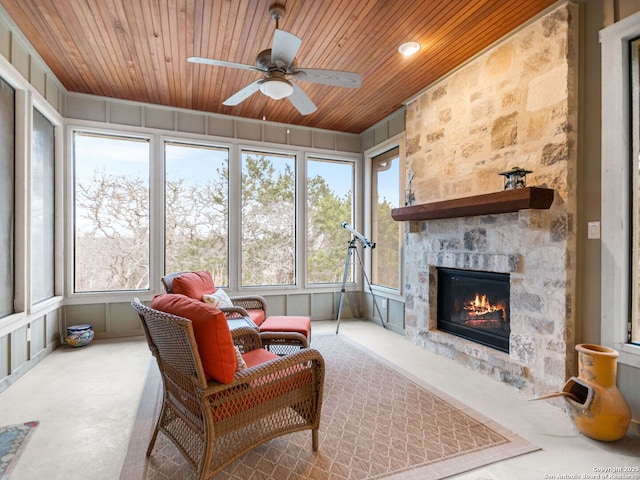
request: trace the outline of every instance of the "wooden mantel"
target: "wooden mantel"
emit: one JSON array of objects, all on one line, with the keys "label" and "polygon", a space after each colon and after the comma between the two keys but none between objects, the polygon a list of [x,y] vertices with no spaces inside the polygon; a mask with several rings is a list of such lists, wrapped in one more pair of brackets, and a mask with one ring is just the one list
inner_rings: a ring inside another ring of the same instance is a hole
[{"label": "wooden mantel", "polygon": [[416,221],[452,218],[514,212],[525,209],[549,209],[554,199],[554,190],[540,187],[526,187],[497,192],[423,204],[415,205],[392,209],[392,218],[397,221]]}]

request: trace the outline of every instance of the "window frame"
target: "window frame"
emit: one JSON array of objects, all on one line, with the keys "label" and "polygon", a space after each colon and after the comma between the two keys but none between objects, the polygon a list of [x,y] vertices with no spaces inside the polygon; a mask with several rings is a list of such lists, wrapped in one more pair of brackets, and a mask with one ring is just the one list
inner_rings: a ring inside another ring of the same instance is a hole
[{"label": "window frame", "polygon": [[[301,249],[305,247],[300,238],[300,222],[306,220],[306,209],[300,209],[300,202],[306,198],[300,182],[301,156],[299,152],[283,149],[264,148],[258,145],[239,145],[237,158],[238,170],[236,203],[238,207],[238,213],[236,226],[238,235],[237,262],[235,268],[237,274],[235,287],[240,291],[275,290],[297,289],[301,283],[302,274],[300,261]],[[292,157],[294,169],[293,175],[294,185],[293,214],[294,218],[293,261],[293,273],[294,279],[292,283],[288,284],[242,285],[242,261],[243,257],[242,242],[242,226],[243,222],[242,205],[242,174],[243,160],[245,152],[267,156],[271,155],[275,157]]]},{"label": "window frame", "polygon": [[[372,180],[373,170],[372,163],[374,158],[396,147],[399,147],[399,157],[400,183],[399,188],[400,200],[402,203],[405,187],[406,189],[405,166],[405,133],[403,132],[374,147],[366,151],[364,155],[365,174],[364,189],[364,233],[370,240],[375,242],[375,239],[371,238],[372,230],[372,207],[371,203],[372,191]],[[388,287],[371,283],[371,288],[374,293],[378,293],[397,301],[404,302],[404,283],[402,280],[404,276],[404,243],[405,239],[403,235],[400,240],[399,248],[398,289]],[[365,258],[363,259],[368,277],[372,279],[372,266],[371,251],[365,251]]]},{"label": "window frame", "polygon": [[[63,172],[64,158],[64,147],[63,120],[60,114],[45,100],[38,95],[30,94],[18,86],[13,86],[16,90],[16,136],[28,139],[24,146],[16,143],[16,161],[15,198],[18,199],[18,192],[26,198],[31,197],[31,161],[32,155],[31,134],[33,127],[33,111],[37,110],[54,127],[54,277],[54,292],[53,296],[34,303],[32,295],[32,257],[30,253],[32,246],[30,231],[32,219],[29,204],[25,202],[16,213],[15,225],[16,235],[16,249],[14,253],[16,260],[15,278],[24,280],[16,284],[15,295],[15,314],[39,315],[56,309],[62,304],[64,292],[64,208],[65,204],[64,195],[65,176]],[[26,132],[20,129],[26,127]],[[27,147],[28,151],[22,149]]]},{"label": "window frame", "polygon": [[[164,270],[157,263],[157,251],[160,245],[164,246],[164,233],[160,235],[160,240],[153,240],[158,233],[158,214],[164,216],[164,210],[158,212],[156,199],[158,188],[163,190],[163,186],[158,186],[156,179],[164,179],[163,162],[154,162],[157,141],[161,140],[152,134],[134,129],[125,131],[120,129],[100,128],[84,125],[75,125],[68,128],[66,143],[68,147],[67,158],[67,171],[66,176],[69,187],[67,191],[67,208],[68,227],[66,231],[69,256],[65,257],[67,271],[65,295],[69,298],[85,298],[84,302],[93,303],[92,299],[100,297],[102,303],[124,298],[131,298],[131,293],[142,296],[156,290],[156,276],[158,280],[162,274],[159,270]],[[75,188],[76,184],[74,138],[76,133],[85,133],[91,135],[110,137],[134,138],[147,141],[149,146],[148,184],[149,188],[149,282],[147,289],[125,290],[89,291],[75,292],[75,221],[76,217],[75,206]],[[164,202],[164,193],[160,194]],[[157,169],[162,170],[159,176]]]},{"label": "window frame", "polygon": [[[43,191],[35,192],[34,181],[34,167],[35,159],[33,137],[30,146],[30,192],[30,209],[29,213],[31,230],[30,240],[31,262],[31,272],[29,284],[30,288],[31,305],[45,304],[53,299],[57,296],[58,290],[57,280],[59,277],[58,272],[60,268],[59,262],[56,259],[59,253],[56,248],[58,235],[60,229],[56,217],[56,208],[59,186],[58,177],[60,177],[60,173],[57,169],[58,145],[60,139],[56,132],[57,126],[46,114],[34,105],[31,107],[31,115],[30,122],[32,135],[33,135],[35,124],[35,111],[48,123],[47,127],[51,126],[52,140],[52,152],[53,158],[45,160],[51,160],[52,173],[53,177],[51,181],[53,189],[52,222],[52,238],[51,253],[54,258],[48,259],[52,264],[53,271],[51,272],[52,290],[51,295],[38,300],[34,299],[35,293],[35,288],[34,277],[35,277],[33,260],[36,256],[34,250],[34,220],[33,203],[35,193],[46,193]],[[45,209],[44,213],[49,213]]]},{"label": "window frame", "polygon": [[[346,161],[354,164],[354,223],[362,217],[362,153],[337,151],[302,145],[277,145],[266,142],[183,132],[168,132],[152,128],[136,127],[124,128],[120,126],[100,125],[90,121],[78,120],[67,124],[63,143],[65,148],[64,163],[64,183],[70,186],[74,184],[73,159],[73,135],[76,131],[93,133],[99,135],[150,138],[150,235],[150,291],[73,292],[74,236],[73,192],[71,186],[64,191],[64,216],[65,220],[64,235],[65,252],[64,287],[65,297],[69,305],[80,304],[103,304],[128,302],[134,293],[142,300],[152,299],[153,295],[164,291],[160,280],[164,273],[164,202],[164,142],[170,142],[208,146],[229,149],[229,217],[229,246],[238,245],[241,233],[240,222],[232,220],[240,217],[240,204],[241,152],[246,150],[277,155],[293,155],[296,160],[296,284],[280,286],[240,286],[240,249],[231,247],[229,254],[229,294],[236,295],[260,293],[276,298],[280,295],[310,294],[337,291],[339,283],[307,285],[306,272],[306,239],[298,233],[306,224],[306,156],[334,161]],[[357,289],[361,282],[349,285],[347,290]]]},{"label": "window frame", "polygon": [[[303,250],[301,250],[301,273],[304,277],[304,289],[334,289],[340,286],[342,282],[342,273],[338,282],[310,282],[308,272],[308,254],[306,232],[307,222],[308,218],[307,213],[307,203],[308,173],[307,166],[309,161],[322,161],[351,164],[353,173],[352,180],[352,194],[351,219],[343,219],[349,223],[356,223],[359,202],[357,197],[359,164],[356,158],[351,158],[340,156],[312,153],[308,152],[304,155],[301,171],[301,192],[304,193],[301,203],[299,212],[303,212],[304,219],[301,226],[305,229],[301,239],[303,243]],[[350,237],[345,230],[344,256],[340,258],[340,263],[344,266],[347,253],[348,242]],[[347,287],[359,285],[357,273],[353,270],[350,276],[354,281],[347,281]]]},{"label": "window frame", "polygon": [[[14,268],[14,289],[13,312],[0,319],[0,334],[12,332],[29,322],[34,317],[54,311],[62,305],[64,289],[64,210],[66,204],[64,195],[65,175],[58,173],[63,171],[64,159],[64,150],[63,117],[37,92],[32,90],[15,71],[0,68],[0,74],[5,82],[15,90],[14,123],[15,127],[14,170],[14,250],[13,254]],[[54,126],[54,292],[53,296],[34,303],[31,286],[32,282],[31,228],[32,214],[30,206],[31,190],[31,174],[33,114],[35,109]]]},{"label": "window frame", "polygon": [[231,258],[232,252],[232,225],[231,218],[238,218],[233,216],[232,208],[236,208],[236,202],[232,200],[232,189],[233,179],[236,178],[236,174],[232,173],[233,167],[232,153],[233,149],[232,145],[203,140],[189,139],[177,137],[161,136],[160,140],[162,161],[160,167],[162,182],[162,204],[161,215],[158,220],[158,225],[162,227],[162,239],[160,251],[162,268],[161,276],[174,272],[166,271],[166,175],[166,153],[165,149],[168,144],[172,144],[221,150],[226,150],[228,155],[227,161],[228,173],[227,197],[227,276],[229,285],[219,285],[226,289],[230,288],[234,283],[232,271],[232,262]]},{"label": "window frame", "polygon": [[[374,167],[374,163],[379,163],[381,157],[385,157],[390,156],[392,160],[398,159],[398,184],[396,185],[398,189],[398,196],[397,201],[399,207],[403,197],[404,183],[401,179],[403,171],[399,145],[373,156],[368,159],[371,166],[371,195],[367,200],[370,205],[371,216],[369,219],[371,226],[371,234],[373,237],[374,223],[374,214],[375,216],[375,222],[380,223],[379,216],[375,211],[374,204],[374,195],[379,203],[380,191],[380,182],[376,181],[374,185],[374,178],[378,179],[377,174],[381,171]],[[378,254],[379,250],[371,250],[371,271],[370,275],[372,287],[374,285],[382,289],[387,289],[393,292],[399,292],[402,284],[402,276],[400,275],[401,261],[400,255],[402,244],[400,237],[400,226],[397,222],[398,232],[398,259],[397,257],[398,274],[396,280],[397,288],[379,283],[376,283],[376,278],[379,266],[375,264],[380,260],[375,258]],[[375,243],[379,243],[379,238],[377,238]],[[397,148],[397,154],[394,152]],[[376,228],[378,232],[381,230]]]},{"label": "window frame", "polygon": [[640,300],[632,300],[640,297],[640,270],[637,265],[640,260],[640,206],[638,202],[640,198],[640,36],[629,41],[630,55],[630,73],[629,80],[630,84],[631,116],[631,136],[630,140],[631,146],[631,154],[629,160],[629,206],[630,242],[629,283],[629,316],[628,335],[629,343],[640,346]]},{"label": "window frame", "polygon": [[629,274],[631,227],[629,219],[631,206],[630,191],[630,157],[632,150],[631,136],[630,42],[640,36],[640,13],[637,13],[600,31],[602,96],[601,194],[602,212],[607,212],[601,219],[601,243],[602,247],[601,266],[601,344],[616,349],[620,354],[618,362],[640,368],[640,346],[627,343],[627,329],[630,318],[630,278]]},{"label": "window frame", "polygon": [[0,314],[0,323],[20,312],[16,307],[16,301],[18,284],[16,271],[18,267],[17,263],[18,214],[22,202],[18,202],[20,193],[18,181],[20,167],[17,161],[17,152],[19,148],[18,139],[18,90],[2,76],[2,83],[8,87],[6,91],[8,97],[12,97],[12,102],[7,102],[7,110],[3,109],[2,120],[9,119],[13,122],[11,132],[6,128],[6,147],[11,143],[11,147],[7,152],[7,158],[3,158],[11,172],[4,172],[3,181],[7,182],[6,189],[3,189],[3,194],[7,195],[6,202],[9,208],[2,213],[2,237],[6,237],[8,243],[2,254],[8,257],[1,262],[6,268],[7,278],[2,279],[11,285],[4,290],[2,302],[2,314]]}]

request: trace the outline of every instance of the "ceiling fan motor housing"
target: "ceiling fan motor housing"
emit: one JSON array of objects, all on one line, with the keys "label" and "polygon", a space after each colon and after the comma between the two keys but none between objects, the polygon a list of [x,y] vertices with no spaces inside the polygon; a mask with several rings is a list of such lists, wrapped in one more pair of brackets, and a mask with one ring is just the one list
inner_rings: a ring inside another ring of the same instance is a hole
[{"label": "ceiling fan motor housing", "polygon": [[285,11],[285,7],[279,4],[275,4],[270,7],[269,12],[272,18],[273,19],[277,22],[283,18]]},{"label": "ceiling fan motor housing", "polygon": [[268,70],[272,67],[271,56],[271,49],[265,49],[258,54],[256,58],[256,64],[259,68],[264,70]]},{"label": "ceiling fan motor housing", "polygon": [[256,65],[262,70],[271,72],[275,70],[281,72],[285,74],[289,74],[291,69],[297,67],[296,59],[294,59],[288,69],[282,68],[276,64],[272,63],[271,49],[265,49],[258,54],[256,58]]}]

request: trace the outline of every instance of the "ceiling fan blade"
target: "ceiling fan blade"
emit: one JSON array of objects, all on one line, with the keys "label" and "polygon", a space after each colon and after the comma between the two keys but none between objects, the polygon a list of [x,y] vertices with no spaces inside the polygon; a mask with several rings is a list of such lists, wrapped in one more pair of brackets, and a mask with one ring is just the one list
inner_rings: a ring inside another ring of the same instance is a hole
[{"label": "ceiling fan blade", "polygon": [[239,63],[206,58],[200,57],[189,57],[187,60],[192,63],[196,63],[217,66],[257,71],[264,72],[268,69],[263,69],[256,66]]},{"label": "ceiling fan blade", "polygon": [[294,35],[283,30],[275,29],[271,51],[271,59],[272,63],[287,70],[294,60],[297,53],[300,47],[302,40]]},{"label": "ceiling fan blade", "polygon": [[361,78],[360,74],[353,72],[349,72],[334,70],[299,68],[295,68],[290,72],[295,78],[297,80],[342,87],[357,88],[361,86]]},{"label": "ceiling fan blade", "polygon": [[316,105],[313,102],[299,86],[293,82],[290,82],[293,88],[293,93],[287,97],[294,107],[298,110],[301,115],[307,115],[312,113],[316,111],[317,109]]},{"label": "ceiling fan blade", "polygon": [[246,99],[254,93],[260,89],[260,85],[263,83],[263,79],[260,79],[246,86],[234,94],[223,102],[223,105],[229,106],[233,106],[237,105]]}]

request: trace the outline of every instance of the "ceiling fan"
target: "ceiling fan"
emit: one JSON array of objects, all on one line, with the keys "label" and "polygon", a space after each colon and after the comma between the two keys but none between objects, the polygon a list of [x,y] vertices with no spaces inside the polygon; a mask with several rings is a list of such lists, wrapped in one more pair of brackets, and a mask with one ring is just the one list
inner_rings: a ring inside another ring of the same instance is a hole
[{"label": "ceiling fan", "polygon": [[251,70],[263,73],[263,77],[244,87],[223,102],[223,105],[232,106],[237,105],[259,90],[264,94],[276,100],[287,98],[302,115],[307,115],[316,111],[317,107],[302,89],[293,80],[343,87],[358,88],[361,83],[361,76],[357,73],[333,70],[302,68],[298,67],[295,57],[300,47],[302,40],[291,33],[279,29],[279,22],[284,14],[284,6],[275,3],[269,8],[270,15],[276,22],[276,29],[273,37],[272,48],[261,51],[256,58],[256,66],[220,60],[198,57],[189,57],[188,62],[218,66]]}]

